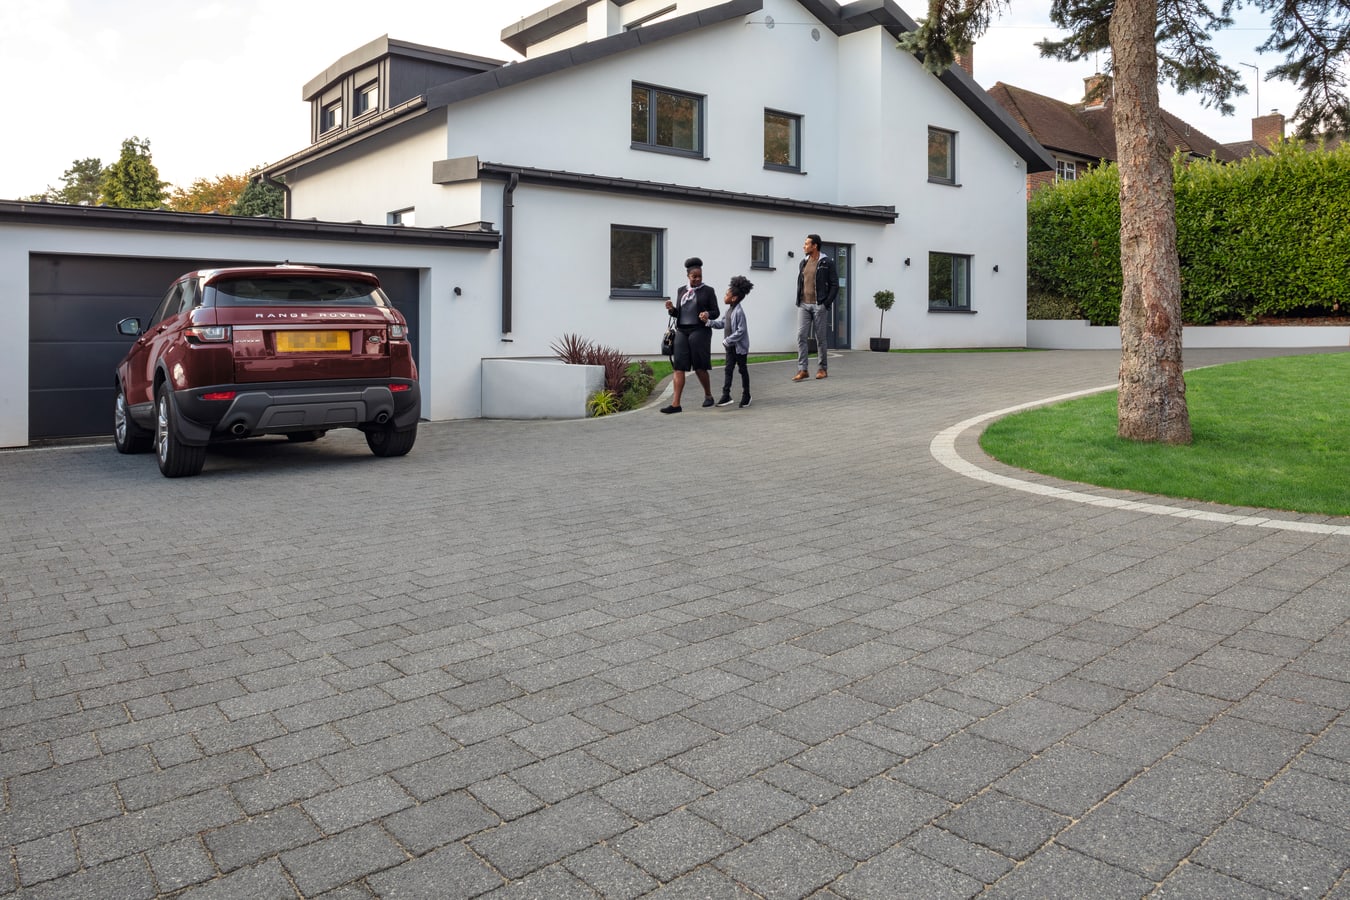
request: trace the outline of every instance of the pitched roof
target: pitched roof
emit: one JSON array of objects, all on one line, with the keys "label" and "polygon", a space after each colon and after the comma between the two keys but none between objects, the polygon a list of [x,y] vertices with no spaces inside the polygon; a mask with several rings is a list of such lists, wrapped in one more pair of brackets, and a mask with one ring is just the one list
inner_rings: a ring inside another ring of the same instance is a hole
[{"label": "pitched roof", "polygon": [[[1095,161],[1116,159],[1116,145],[1112,116],[1113,100],[1098,104],[1069,103],[998,81],[987,93],[1046,149]],[[1244,155],[1214,140],[1175,115],[1162,109],[1163,130],[1168,146],[1194,156],[1207,157],[1213,155],[1221,161],[1232,161]]]}]

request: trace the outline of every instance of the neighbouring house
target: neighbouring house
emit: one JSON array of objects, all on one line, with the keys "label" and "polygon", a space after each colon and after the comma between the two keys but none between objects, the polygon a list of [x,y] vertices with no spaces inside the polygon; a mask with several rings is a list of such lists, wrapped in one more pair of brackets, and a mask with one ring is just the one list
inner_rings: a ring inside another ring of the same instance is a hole
[{"label": "neighbouring house", "polygon": [[[1025,212],[1020,187],[1027,172],[1052,172],[1047,153],[961,69],[934,76],[895,43],[915,23],[888,0],[836,4],[830,0],[564,0],[503,29],[502,40],[526,59],[504,64],[382,37],[348,54],[304,87],[313,128],[311,144],[260,172],[287,185],[290,215],[321,220],[495,229],[502,233],[493,296],[434,297],[447,314],[425,317],[422,339],[438,366],[455,366],[470,380],[480,358],[548,356],[550,344],[569,331],[633,354],[654,355],[665,301],[684,282],[683,259],[699,255],[708,281],[720,288],[735,274],[746,274],[757,285],[749,301],[757,352],[795,349],[795,279],[804,235],[817,232],[839,264],[842,292],[833,312],[832,345],[863,348],[879,326],[871,295],[880,288],[894,289],[898,300],[885,328],[899,347],[1022,346],[1025,335]],[[469,404],[454,414],[477,415]]]},{"label": "neighbouring house", "polygon": [[[999,82],[989,88],[989,94],[1050,153],[1054,161],[1053,171],[1027,173],[1027,195],[1056,181],[1075,180],[1084,169],[1117,159],[1109,78],[1099,74],[1085,79],[1084,101],[1070,103]],[[1164,135],[1169,147],[1193,158],[1215,157],[1221,161],[1235,161],[1245,154],[1217,142],[1175,115],[1162,109]]]},{"label": "neighbouring house", "polygon": [[[1251,120],[1252,136],[1249,141],[1236,142],[1224,145],[1241,159],[1253,155],[1270,155],[1270,149],[1273,144],[1285,138],[1286,118],[1278,110],[1272,109],[1268,115],[1255,117]],[[1313,150],[1320,146],[1328,150],[1335,150],[1343,141],[1345,137],[1338,135],[1326,135],[1303,143],[1304,150]]]}]

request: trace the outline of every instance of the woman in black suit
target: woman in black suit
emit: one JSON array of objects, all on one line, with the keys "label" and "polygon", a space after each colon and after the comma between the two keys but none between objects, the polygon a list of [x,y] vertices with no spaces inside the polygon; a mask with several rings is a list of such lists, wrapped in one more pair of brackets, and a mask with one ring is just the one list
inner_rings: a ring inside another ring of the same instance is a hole
[{"label": "woman in black suit", "polygon": [[666,307],[670,316],[676,319],[675,347],[673,357],[673,398],[671,404],[660,410],[666,414],[682,412],[681,401],[687,373],[692,368],[705,393],[704,407],[714,406],[709,373],[711,366],[711,332],[700,318],[700,313],[707,312],[710,321],[721,317],[715,290],[702,282],[702,259],[692,256],[685,263],[689,283],[678,290],[675,301],[667,300]]}]

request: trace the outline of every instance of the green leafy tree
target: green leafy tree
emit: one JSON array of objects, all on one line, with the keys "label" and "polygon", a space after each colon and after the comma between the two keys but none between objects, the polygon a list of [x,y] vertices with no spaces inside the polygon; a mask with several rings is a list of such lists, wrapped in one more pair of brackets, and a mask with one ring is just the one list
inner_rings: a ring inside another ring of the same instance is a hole
[{"label": "green leafy tree", "polygon": [[282,190],[269,183],[256,179],[250,181],[239,195],[230,211],[232,215],[254,217],[261,216],[277,218],[285,218],[284,195]]},{"label": "green leafy tree", "polygon": [[75,161],[62,175],[62,186],[58,188],[49,186],[45,194],[33,198],[74,205],[96,205],[100,202],[101,188],[104,170],[99,158],[87,158]]},{"label": "green leafy tree", "polygon": [[[1160,77],[1170,80],[1180,92],[1197,91],[1205,104],[1232,113],[1231,97],[1245,92],[1235,69],[1223,65],[1210,43],[1210,32],[1232,25],[1231,14],[1244,0],[1225,0],[1216,13],[1205,0],[1053,0],[1050,18],[1070,36],[1038,44],[1043,56],[1074,61],[1105,50],[1113,84],[1112,111],[1119,165],[1122,359],[1119,378],[1118,435],[1129,439],[1178,444],[1192,440],[1181,355],[1182,324],[1173,173],[1163,130],[1157,90]],[[1296,82],[1303,92],[1297,115],[1302,136],[1318,130],[1350,131],[1350,115],[1341,68],[1350,49],[1350,2],[1346,0],[1245,0],[1271,16],[1271,35],[1261,49],[1283,52],[1286,63],[1271,70],[1271,76]],[[917,31],[904,36],[899,46],[920,56],[931,71],[942,72],[985,31],[1012,0],[929,0],[928,16]]]},{"label": "green leafy tree", "polygon": [[121,155],[117,161],[106,168],[102,182],[102,199],[106,206],[135,209],[155,209],[160,207],[166,199],[165,188],[169,185],[160,180],[158,171],[151,158],[149,140],[132,137],[122,142]]},{"label": "green leafy tree", "polygon": [[247,175],[224,175],[212,179],[198,178],[186,189],[174,188],[168,199],[168,208],[173,211],[207,213],[231,214],[235,206],[248,183]]}]

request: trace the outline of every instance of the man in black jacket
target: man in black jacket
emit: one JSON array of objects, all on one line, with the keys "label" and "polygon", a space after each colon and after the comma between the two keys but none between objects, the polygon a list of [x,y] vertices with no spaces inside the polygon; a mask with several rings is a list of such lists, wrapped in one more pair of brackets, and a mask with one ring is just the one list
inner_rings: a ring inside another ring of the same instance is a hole
[{"label": "man in black jacket", "polygon": [[806,380],[809,376],[808,354],[810,337],[813,332],[816,338],[818,362],[817,379],[828,378],[827,323],[832,305],[837,297],[839,288],[837,271],[833,260],[820,252],[821,237],[817,234],[807,234],[803,245],[804,257],[799,267],[796,302],[799,311],[798,326],[798,370],[792,381]]}]

